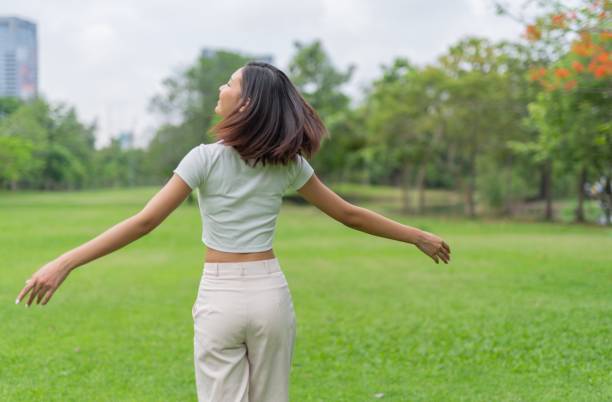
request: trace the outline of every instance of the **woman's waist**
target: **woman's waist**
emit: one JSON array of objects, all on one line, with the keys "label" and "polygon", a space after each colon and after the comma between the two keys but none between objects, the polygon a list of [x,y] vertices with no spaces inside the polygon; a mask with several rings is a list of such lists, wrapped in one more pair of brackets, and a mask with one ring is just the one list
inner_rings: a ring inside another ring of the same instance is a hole
[{"label": "woman's waist", "polygon": [[239,253],[237,252],[232,252],[217,250],[211,247],[207,247],[205,258],[205,263],[235,263],[264,260],[276,258],[272,249],[263,251]]}]

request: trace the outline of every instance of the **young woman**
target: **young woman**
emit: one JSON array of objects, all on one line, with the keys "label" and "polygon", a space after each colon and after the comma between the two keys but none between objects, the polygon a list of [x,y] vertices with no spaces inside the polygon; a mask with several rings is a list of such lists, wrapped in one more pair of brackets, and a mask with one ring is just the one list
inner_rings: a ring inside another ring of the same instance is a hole
[{"label": "young woman", "polygon": [[289,377],[292,360],[296,325],[292,299],[284,274],[272,249],[274,231],[283,193],[289,189],[295,190],[309,202],[334,219],[351,228],[374,235],[413,244],[437,263],[450,261],[450,247],[439,237],[413,227],[403,225],[364,208],[349,204],[321,182],[304,156],[309,158],[318,151],[321,139],[327,134],[322,121],[282,71],[267,63],[251,62],[234,72],[227,83],[221,86],[215,112],[224,118],[213,130],[219,141],[194,147],[181,160],[167,184],[152,198],[140,212],[109,229],[97,237],[48,263],[33,274],[17,297],[17,304],[30,292],[26,307],[35,302],[44,306],[73,269],[114,251],[151,232],[196,188],[203,226],[201,239],[207,248],[198,294],[192,309],[194,324],[194,362],[198,401],[203,402],[239,401],[262,402],[288,402]]}]

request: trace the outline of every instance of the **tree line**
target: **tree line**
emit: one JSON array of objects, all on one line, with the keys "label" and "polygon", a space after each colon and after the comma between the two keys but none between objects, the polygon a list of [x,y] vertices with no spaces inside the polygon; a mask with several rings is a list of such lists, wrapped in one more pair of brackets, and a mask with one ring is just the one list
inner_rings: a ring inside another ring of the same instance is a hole
[{"label": "tree line", "polygon": [[[511,217],[524,201],[545,200],[543,219],[554,220],[553,199],[557,197],[576,197],[575,221],[585,222],[584,201],[589,194],[589,185],[600,183],[598,194],[608,225],[610,221],[612,162],[611,92],[612,88],[610,1],[584,0],[572,9],[557,2],[544,2],[536,19],[530,21],[497,3],[498,14],[518,19],[525,24],[524,38],[494,42],[484,37],[465,37],[450,46],[435,62],[420,67],[403,56],[382,67],[379,76],[367,86],[362,100],[354,105],[344,89],[355,71],[353,64],[344,70],[336,68],[320,39],[308,43],[294,42],[294,53],[284,70],[323,119],[331,133],[311,163],[319,176],[328,181],[394,185],[401,188],[404,212],[424,212],[427,207],[426,189],[446,189],[460,193],[465,216],[476,217],[479,204],[498,214]],[[223,50],[197,58],[191,66],[164,79],[161,92],[150,100],[150,111],[164,118],[146,149],[122,149],[117,139],[98,151],[94,147],[95,124],[80,123],[74,108],[63,105],[53,105],[41,98],[26,103],[10,98],[0,99],[0,185],[7,190],[30,189],[56,190],[163,183],[187,151],[197,144],[215,141],[207,131],[219,118],[213,114],[219,86],[236,69],[252,59],[248,55]]]}]

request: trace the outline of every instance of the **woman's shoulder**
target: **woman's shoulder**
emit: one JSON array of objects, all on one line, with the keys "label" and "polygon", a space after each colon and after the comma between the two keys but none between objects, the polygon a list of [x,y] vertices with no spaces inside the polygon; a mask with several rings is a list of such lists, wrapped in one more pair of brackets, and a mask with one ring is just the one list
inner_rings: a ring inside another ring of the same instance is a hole
[{"label": "woman's shoulder", "polygon": [[213,153],[221,151],[225,148],[226,148],[223,144],[222,140],[220,140],[215,142],[209,143],[202,143],[197,146],[203,152],[209,153]]}]

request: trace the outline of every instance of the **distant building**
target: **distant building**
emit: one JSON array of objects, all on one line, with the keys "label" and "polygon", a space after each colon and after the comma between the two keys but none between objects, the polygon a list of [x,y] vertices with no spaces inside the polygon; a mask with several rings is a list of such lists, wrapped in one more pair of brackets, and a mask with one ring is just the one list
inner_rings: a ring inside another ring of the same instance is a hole
[{"label": "distant building", "polygon": [[[269,64],[274,64],[274,57],[271,55],[255,55],[247,54],[242,52],[234,51],[254,61],[265,62]],[[219,50],[215,49],[207,48],[203,48],[200,55],[203,58],[210,58],[214,57]]]},{"label": "distant building", "polygon": [[120,148],[123,150],[132,149],[134,144],[134,135],[132,131],[123,131],[119,133],[117,137],[116,137],[119,142]]},{"label": "distant building", "polygon": [[35,23],[16,17],[0,17],[0,97],[14,96],[25,100],[36,97],[38,93],[38,61],[37,28]]}]

